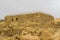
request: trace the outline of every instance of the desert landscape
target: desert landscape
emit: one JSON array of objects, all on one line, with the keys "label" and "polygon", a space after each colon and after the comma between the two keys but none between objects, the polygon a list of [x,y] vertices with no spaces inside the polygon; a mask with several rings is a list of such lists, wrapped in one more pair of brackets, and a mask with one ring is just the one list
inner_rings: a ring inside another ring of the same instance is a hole
[{"label": "desert landscape", "polygon": [[54,16],[46,14],[40,12],[38,13],[37,11],[37,13],[23,14],[10,16],[6,15],[8,16],[5,16],[5,19],[0,21],[0,40],[60,40],[60,18],[58,18],[54,19]]}]

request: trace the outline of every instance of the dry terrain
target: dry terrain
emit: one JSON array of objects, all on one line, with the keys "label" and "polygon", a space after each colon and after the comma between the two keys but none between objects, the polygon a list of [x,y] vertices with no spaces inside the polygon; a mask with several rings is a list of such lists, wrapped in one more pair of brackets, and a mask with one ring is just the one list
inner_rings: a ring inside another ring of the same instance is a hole
[{"label": "dry terrain", "polygon": [[5,20],[0,21],[0,40],[60,40],[60,19],[58,18],[54,19],[54,17],[50,15],[42,13],[32,13],[30,14],[23,14],[19,15],[7,16],[6,15]]}]

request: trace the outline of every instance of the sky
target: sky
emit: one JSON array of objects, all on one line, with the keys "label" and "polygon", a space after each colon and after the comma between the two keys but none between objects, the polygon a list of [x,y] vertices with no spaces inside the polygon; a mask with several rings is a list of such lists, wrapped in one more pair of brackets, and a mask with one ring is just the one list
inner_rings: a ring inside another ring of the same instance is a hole
[{"label": "sky", "polygon": [[60,18],[60,0],[0,0],[0,19],[4,19],[5,16],[10,15],[14,15],[24,13],[28,12],[26,13],[31,12],[35,12],[39,11],[40,13],[40,11],[45,13],[48,14],[52,15],[56,18]]}]

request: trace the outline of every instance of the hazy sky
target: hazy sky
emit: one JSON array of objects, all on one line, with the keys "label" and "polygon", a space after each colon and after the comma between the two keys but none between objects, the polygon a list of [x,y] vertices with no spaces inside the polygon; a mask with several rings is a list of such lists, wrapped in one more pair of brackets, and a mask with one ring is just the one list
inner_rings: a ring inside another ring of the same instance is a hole
[{"label": "hazy sky", "polygon": [[53,15],[55,18],[59,18],[60,16],[60,0],[0,0],[0,19],[3,19],[5,17],[3,16],[15,14],[18,13],[16,14],[27,12],[39,11],[49,14]]}]

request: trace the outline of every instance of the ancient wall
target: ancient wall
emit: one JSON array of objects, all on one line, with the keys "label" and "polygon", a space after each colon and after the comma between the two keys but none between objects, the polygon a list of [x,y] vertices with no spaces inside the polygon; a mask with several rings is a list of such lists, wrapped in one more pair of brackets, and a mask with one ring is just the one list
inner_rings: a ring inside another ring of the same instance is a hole
[{"label": "ancient wall", "polygon": [[46,18],[46,21],[49,20],[47,21],[52,20],[55,18],[53,16],[42,13],[32,13],[30,14],[24,14],[11,16],[6,16],[5,19],[6,21],[10,21],[10,22],[14,21],[18,21],[27,20],[33,20],[33,21],[37,19],[37,20],[40,19],[40,20],[43,19],[45,20]]}]

